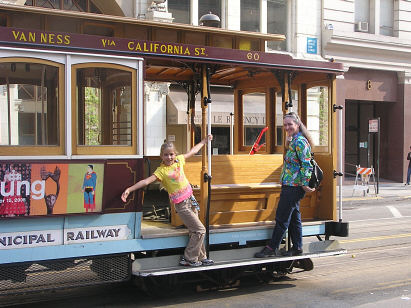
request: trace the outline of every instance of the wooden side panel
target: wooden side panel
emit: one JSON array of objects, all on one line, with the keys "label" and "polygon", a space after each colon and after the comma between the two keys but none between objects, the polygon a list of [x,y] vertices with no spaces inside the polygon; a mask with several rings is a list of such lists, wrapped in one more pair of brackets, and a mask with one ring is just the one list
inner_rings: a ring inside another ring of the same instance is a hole
[{"label": "wooden side panel", "polygon": [[[244,185],[240,187],[229,187],[212,189],[210,205],[210,225],[223,225],[239,223],[246,223],[274,221],[277,207],[281,191],[281,185],[270,185],[257,187],[253,186],[247,187]],[[302,220],[307,221],[315,219],[317,209],[316,205],[317,197],[317,193],[306,194],[305,198],[301,201],[300,208],[302,216]],[[172,217],[171,222],[175,227],[183,224],[175,210],[172,207]],[[199,189],[194,191],[195,198],[199,198]],[[202,208],[201,212],[206,210]]]},{"label": "wooden side panel", "polygon": [[[273,221],[274,219],[280,193],[280,187],[272,187],[268,188],[264,187],[258,188],[246,188],[248,187],[235,188],[229,187],[231,188],[218,189],[212,190],[212,195],[210,205],[210,225],[223,225],[239,223],[247,223],[269,221]],[[172,217],[171,221],[172,225],[176,226],[183,225],[173,206],[172,211]],[[195,190],[194,194],[196,198],[199,197],[199,190]]]},{"label": "wooden side panel", "polygon": [[[282,155],[277,155],[235,155],[217,156],[212,158],[212,189],[210,205],[210,225],[223,225],[227,224],[261,222],[274,220],[281,189],[279,182],[282,165]],[[300,207],[303,221],[313,220],[319,217],[320,213],[317,207],[318,200],[321,196],[321,192],[307,193],[305,197],[301,202]],[[187,163],[185,170],[186,175],[192,184],[199,186],[201,178],[200,174],[201,170],[201,157],[196,156],[190,159]],[[172,225],[176,226],[183,225],[173,207],[172,212]],[[200,196],[198,188],[194,193],[198,200]],[[201,211],[205,211],[205,206],[202,206]]]},{"label": "wooden side panel", "polygon": [[[221,155],[212,157],[212,184],[239,184],[256,183],[279,182],[281,171],[283,158],[281,154],[274,154],[270,155]],[[185,168],[184,168],[186,176],[193,185],[200,185],[201,177],[201,156],[195,156],[187,161]]]}]

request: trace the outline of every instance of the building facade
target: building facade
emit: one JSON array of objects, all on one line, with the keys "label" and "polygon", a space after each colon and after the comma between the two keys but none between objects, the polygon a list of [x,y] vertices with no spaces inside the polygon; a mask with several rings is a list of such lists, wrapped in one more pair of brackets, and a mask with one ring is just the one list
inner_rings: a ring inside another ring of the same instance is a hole
[{"label": "building facade", "polygon": [[411,142],[411,99],[409,95],[411,88],[410,82],[411,56],[411,1],[377,0],[351,0],[345,1],[336,0],[323,2],[322,16],[323,20],[321,35],[322,41],[322,56],[327,59],[332,59],[345,64],[345,76],[337,81],[337,102],[345,107],[344,125],[345,129],[345,169],[352,173],[354,164],[377,166],[378,142],[377,133],[369,133],[369,119],[380,119],[380,177],[400,182],[404,181],[408,164],[406,158]]}]

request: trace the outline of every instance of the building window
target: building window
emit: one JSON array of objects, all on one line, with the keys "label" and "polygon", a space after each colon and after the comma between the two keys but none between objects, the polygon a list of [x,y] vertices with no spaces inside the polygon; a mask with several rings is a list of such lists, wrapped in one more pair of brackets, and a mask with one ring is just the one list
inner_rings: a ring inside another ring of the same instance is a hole
[{"label": "building window", "polygon": [[17,59],[10,61],[0,62],[0,143],[3,153],[9,152],[13,155],[27,155],[27,147],[30,147],[30,153],[43,154],[62,154],[63,149],[61,145],[63,137],[64,121],[61,92],[63,80],[62,66],[46,61],[34,62],[30,60]]},{"label": "building window", "polygon": [[393,36],[393,27],[394,11],[394,7],[393,0],[380,0],[380,30],[379,34],[389,36]]},{"label": "building window", "polygon": [[[267,33],[276,34],[280,34],[287,35],[288,14],[287,5],[287,0],[267,0]],[[285,51],[287,47],[286,39],[283,41],[276,41],[268,42],[268,48],[272,50],[280,50]]]},{"label": "building window", "polygon": [[355,0],[355,12],[354,16],[355,20],[355,23],[364,22],[370,23],[370,5],[369,0]]},{"label": "building window", "polygon": [[134,144],[132,121],[132,110],[133,92],[132,85],[135,78],[135,72],[130,69],[117,66],[107,66],[95,63],[91,65],[85,64],[77,65],[75,69],[76,83],[75,107],[76,131],[74,140],[76,140],[73,149],[73,154],[121,154],[135,154],[135,149],[131,149]]},{"label": "building window", "polygon": [[260,1],[257,2],[256,0],[241,0],[240,4],[241,12],[241,30],[245,31],[260,32]]},{"label": "building window", "polygon": [[190,0],[169,0],[167,1],[168,5],[168,10],[171,14],[172,12],[173,22],[179,23],[190,24]]},{"label": "building window", "polygon": [[88,12],[101,14],[101,11],[95,6],[91,0],[27,0],[25,5],[30,6],[35,6],[48,8],[53,9],[57,9],[73,11],[84,12]]},{"label": "building window", "polygon": [[200,0],[202,1],[198,1],[198,17],[199,19],[204,15],[209,13],[210,12],[216,15],[221,18],[221,0]]}]

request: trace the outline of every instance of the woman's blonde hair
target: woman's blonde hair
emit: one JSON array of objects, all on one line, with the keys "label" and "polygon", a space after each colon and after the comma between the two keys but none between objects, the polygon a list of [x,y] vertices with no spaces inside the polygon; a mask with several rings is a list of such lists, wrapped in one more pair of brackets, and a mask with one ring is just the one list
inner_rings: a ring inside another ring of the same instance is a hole
[{"label": "woman's blonde hair", "polygon": [[177,156],[178,153],[174,145],[175,144],[171,142],[167,142],[165,139],[164,142],[161,146],[160,151],[160,157],[162,157],[164,152],[166,148],[172,148],[172,149]]},{"label": "woman's blonde hair", "polygon": [[[310,145],[311,146],[313,146],[313,142],[311,136],[308,131],[304,124],[302,122],[300,118],[297,113],[293,112],[290,112],[284,115],[284,119],[286,118],[290,118],[299,128],[299,129],[304,137],[306,138]],[[288,148],[288,144],[289,142],[287,139],[286,144],[286,148]]]}]

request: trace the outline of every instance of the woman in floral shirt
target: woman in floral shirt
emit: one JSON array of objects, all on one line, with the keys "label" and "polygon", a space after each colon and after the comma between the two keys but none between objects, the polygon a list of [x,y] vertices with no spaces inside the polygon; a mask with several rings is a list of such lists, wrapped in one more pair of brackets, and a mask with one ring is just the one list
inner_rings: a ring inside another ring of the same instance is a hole
[{"label": "woman in floral shirt", "polygon": [[[282,188],[275,218],[276,222],[271,239],[268,244],[262,251],[255,254],[255,257],[260,258],[286,255],[290,256],[302,254],[302,229],[300,208],[300,201],[304,196],[306,192],[312,192],[316,190],[308,186],[312,171],[312,167],[310,162],[311,156],[311,138],[306,128],[296,113],[290,112],[284,116],[284,127],[287,134],[287,140],[285,146],[287,151],[284,157],[284,162],[281,177]],[[291,239],[293,246],[288,252],[279,252],[279,246],[288,227],[289,228]]]}]

